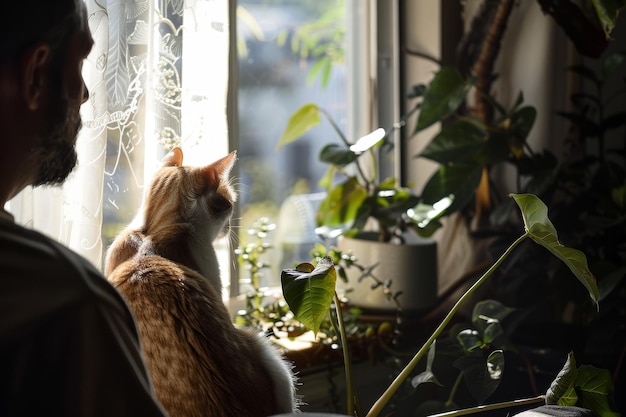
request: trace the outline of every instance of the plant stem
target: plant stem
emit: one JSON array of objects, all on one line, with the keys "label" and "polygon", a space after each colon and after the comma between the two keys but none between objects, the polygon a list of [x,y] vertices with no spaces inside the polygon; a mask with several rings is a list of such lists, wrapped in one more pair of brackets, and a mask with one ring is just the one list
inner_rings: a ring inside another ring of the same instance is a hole
[{"label": "plant stem", "polygon": [[347,396],[347,413],[352,416],[359,415],[357,408],[359,405],[357,392],[354,381],[351,364],[352,358],[349,349],[349,345],[345,329],[345,325],[340,305],[340,299],[335,291],[334,298],[335,309],[337,316],[337,322],[341,339],[342,350],[343,354]]},{"label": "plant stem", "polygon": [[[349,148],[352,144],[348,141],[346,137],[330,115],[323,109],[319,107],[319,111],[324,115],[340,138],[345,145]],[[359,174],[365,183],[368,184],[368,189],[371,182],[365,174],[361,167],[357,158],[354,162],[359,173]]]},{"label": "plant stem", "polygon": [[429,338],[382,395],[378,399],[365,417],[374,417],[378,416],[384,407],[410,374],[416,365],[427,352],[432,344],[443,331],[447,325],[452,319],[461,306],[485,280],[486,281],[508,256],[513,250],[518,245],[530,235],[526,232],[512,243],[494,264],[464,293],[455,304]]},{"label": "plant stem", "polygon": [[523,399],[504,402],[486,405],[483,405],[464,409],[435,414],[428,417],[453,417],[471,414],[478,412],[488,411],[518,406],[532,404],[541,402],[545,402],[545,395],[540,395],[540,396]]},{"label": "plant stem", "polygon": [[462,380],[463,380],[463,374],[459,373],[450,392],[449,396],[446,402],[445,401],[445,406],[448,407],[452,404],[454,397]]}]

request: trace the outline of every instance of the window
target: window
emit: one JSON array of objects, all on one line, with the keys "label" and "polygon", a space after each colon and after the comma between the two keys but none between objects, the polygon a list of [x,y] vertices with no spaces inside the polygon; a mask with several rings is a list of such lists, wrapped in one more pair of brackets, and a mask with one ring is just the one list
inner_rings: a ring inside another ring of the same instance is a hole
[{"label": "window", "polygon": [[[323,123],[308,135],[307,140],[276,150],[276,145],[291,113],[309,101],[323,107],[351,138],[371,130],[374,111],[371,103],[373,63],[369,50],[373,1],[351,0],[203,0],[192,2],[165,0],[132,6],[125,1],[107,4],[86,0],[95,45],[84,66],[84,74],[91,98],[82,108],[83,128],[78,138],[79,166],[63,188],[26,190],[9,205],[18,222],[47,233],[88,258],[98,267],[102,266],[104,254],[113,237],[135,216],[145,187],[162,156],[174,145],[183,145],[186,162],[219,158],[230,148],[239,150],[239,224],[242,231],[263,215],[278,223],[281,207],[288,195],[319,192],[318,180],[326,170],[317,157],[320,147],[337,138],[328,124]],[[238,293],[236,276],[227,274],[235,262],[227,258],[226,242],[222,242],[222,266],[226,287],[232,284],[231,295]],[[237,112],[227,106],[227,93],[234,97]],[[235,58],[236,64],[228,68],[229,52]],[[228,89],[228,82],[235,83],[236,89]],[[274,267],[282,266],[280,258]]]},{"label": "window", "polygon": [[240,212],[240,240],[242,244],[249,240],[246,231],[258,218],[267,217],[279,226],[270,239],[274,247],[266,258],[271,265],[262,282],[263,286],[278,284],[281,269],[307,259],[314,242],[314,212],[322,191],[318,183],[328,168],[317,159],[323,145],[341,140],[326,120],[296,142],[277,149],[277,145],[291,115],[304,104],[314,103],[323,108],[349,138],[369,132],[372,112],[369,97],[372,91],[369,55],[369,26],[370,3],[358,0],[239,0],[237,9],[238,59],[237,97],[238,103],[238,128]]}]

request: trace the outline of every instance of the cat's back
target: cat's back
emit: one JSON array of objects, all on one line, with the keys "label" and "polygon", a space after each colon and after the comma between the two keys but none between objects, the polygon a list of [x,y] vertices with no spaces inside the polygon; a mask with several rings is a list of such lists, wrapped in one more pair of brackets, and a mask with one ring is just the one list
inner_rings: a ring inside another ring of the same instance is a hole
[{"label": "cat's back", "polygon": [[221,299],[221,295],[211,287],[203,277],[195,271],[156,255],[136,256],[122,263],[107,278],[123,295],[134,313],[142,339],[143,348],[157,395],[172,417],[215,416],[266,416],[272,414],[276,408],[270,376],[256,361],[255,336],[235,328]]}]

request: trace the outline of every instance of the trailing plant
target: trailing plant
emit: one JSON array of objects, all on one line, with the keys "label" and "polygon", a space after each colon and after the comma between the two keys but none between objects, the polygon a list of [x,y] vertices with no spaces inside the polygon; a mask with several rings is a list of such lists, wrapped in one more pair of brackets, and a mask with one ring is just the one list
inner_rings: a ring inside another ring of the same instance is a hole
[{"label": "trailing plant", "polygon": [[[428,355],[426,371],[419,377],[426,381],[433,381],[432,363],[435,353],[436,342],[465,301],[497,270],[518,245],[529,238],[546,249],[565,264],[588,292],[593,302],[597,306],[599,294],[595,279],[589,270],[585,254],[575,249],[564,246],[559,242],[556,230],[547,215],[547,208],[543,202],[532,194],[511,194],[521,211],[526,231],[514,241],[497,260],[458,300],[431,335],[381,396],[366,414],[362,413],[355,387],[351,370],[351,358],[341,308],[333,308],[341,339],[345,367],[348,396],[347,401],[347,415],[373,417],[379,415],[391,398],[408,379],[419,362]],[[300,264],[296,268],[283,270],[281,276],[284,297],[295,317],[314,332],[319,331],[321,324],[327,316],[331,305],[340,305],[335,289],[337,273],[333,259],[327,256],[316,261],[316,265],[309,263]],[[597,415],[613,415],[607,398],[611,391],[610,375],[602,372],[594,372],[593,381],[573,378],[572,373],[564,370],[562,374],[567,376],[557,378],[547,395],[527,400],[531,402],[544,401],[551,403],[572,405],[572,392],[585,391],[591,383],[596,387],[601,387],[594,395],[594,401],[580,402],[591,409]],[[479,346],[487,341],[493,342],[496,326],[490,326],[487,321],[482,337],[468,344]],[[489,360],[489,365],[485,371],[491,374],[502,373],[502,356],[496,352]],[[464,410],[450,413],[450,415],[459,415],[479,411],[482,407],[470,411]],[[515,401],[496,405],[495,407],[505,407],[520,403]]]},{"label": "trailing plant", "polygon": [[[260,285],[264,272],[271,267],[265,258],[273,248],[268,240],[276,225],[267,217],[261,217],[254,222],[247,232],[251,240],[235,249],[239,263],[249,276],[241,278],[242,284],[250,286],[249,291],[243,293],[246,302],[245,308],[237,312],[234,320],[236,325],[249,328],[255,328],[277,338],[284,337],[292,338],[300,336],[309,330],[294,317],[284,299],[268,293],[268,289]],[[377,361],[377,355],[374,350],[378,347],[386,348],[392,345],[398,334],[391,323],[385,322],[372,324],[359,321],[362,311],[341,299],[339,307],[343,309],[343,316],[350,345],[359,351],[358,356],[367,358],[372,362]],[[314,258],[327,256],[332,259],[341,278],[347,281],[346,269],[355,268],[362,272],[363,278],[372,280],[372,291],[382,290],[390,299],[397,299],[391,289],[391,283],[381,282],[371,272],[368,267],[361,265],[354,255],[343,252],[335,247],[327,248],[319,243],[310,252]],[[334,350],[338,349],[340,342],[338,330],[330,317],[325,317],[320,324],[316,341]],[[396,320],[396,329],[401,326],[401,310],[396,300],[398,316]]]}]

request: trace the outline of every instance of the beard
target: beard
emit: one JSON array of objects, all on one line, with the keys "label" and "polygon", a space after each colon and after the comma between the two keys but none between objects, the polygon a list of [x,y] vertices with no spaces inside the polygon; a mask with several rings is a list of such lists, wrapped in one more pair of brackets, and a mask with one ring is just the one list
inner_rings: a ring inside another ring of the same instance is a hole
[{"label": "beard", "polygon": [[72,106],[67,96],[60,91],[55,91],[50,95],[49,112],[41,145],[35,151],[35,158],[40,166],[33,186],[62,184],[77,165],[77,154],[75,150],[76,138],[81,127],[81,123],[78,106]]}]

